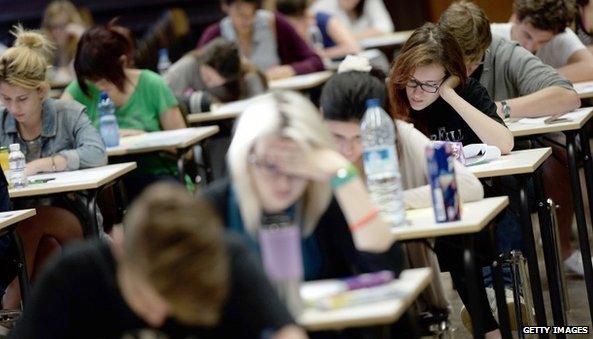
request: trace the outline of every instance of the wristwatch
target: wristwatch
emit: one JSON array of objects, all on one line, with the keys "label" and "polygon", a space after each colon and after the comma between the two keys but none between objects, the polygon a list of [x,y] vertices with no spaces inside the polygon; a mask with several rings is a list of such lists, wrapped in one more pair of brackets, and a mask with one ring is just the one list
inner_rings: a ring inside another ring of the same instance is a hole
[{"label": "wristwatch", "polygon": [[502,110],[504,115],[504,119],[508,119],[510,117],[511,109],[507,102],[504,99],[502,102],[501,100]]}]

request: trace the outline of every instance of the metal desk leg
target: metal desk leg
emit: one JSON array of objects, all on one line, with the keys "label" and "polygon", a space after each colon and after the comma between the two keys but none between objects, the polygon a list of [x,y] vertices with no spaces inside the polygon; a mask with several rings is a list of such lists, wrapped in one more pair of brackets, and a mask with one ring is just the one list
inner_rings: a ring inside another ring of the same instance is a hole
[{"label": "metal desk leg", "polygon": [[202,151],[202,159],[204,168],[206,175],[206,183],[211,183],[213,180],[213,171],[211,161],[209,148],[207,144],[207,140],[203,140],[200,144]]},{"label": "metal desk leg", "polygon": [[475,311],[472,318],[473,330],[473,334],[474,338],[484,338],[484,329],[485,319],[483,319],[482,313],[478,311],[481,307],[478,301],[478,295],[481,291],[478,290],[478,280],[482,278],[481,274],[478,274],[476,263],[474,259],[474,243],[473,234],[467,234],[463,236],[464,248],[463,256],[466,276],[468,292],[470,298],[469,302],[471,305],[471,309]]},{"label": "metal desk leg", "polygon": [[15,229],[11,233],[11,237],[16,245],[17,253],[17,259],[16,263],[17,273],[19,281],[19,285],[21,297],[21,302],[22,306],[24,306],[30,294],[30,283],[27,270],[26,264],[26,260],[23,246],[20,238]]},{"label": "metal desk leg", "polygon": [[[543,182],[541,170],[537,170],[534,175],[534,186],[536,195],[538,210],[538,215],[543,245],[543,251],[546,268],[554,325],[559,326],[565,326],[567,322],[566,313],[564,308],[563,293],[563,283],[559,266],[559,256],[556,250],[557,246],[552,223],[550,217],[550,211],[546,202]],[[558,337],[565,337],[559,333]]]},{"label": "metal desk leg", "polygon": [[92,237],[99,237],[100,231],[97,218],[97,201],[96,203],[98,193],[98,189],[91,189],[87,191],[87,206],[88,216],[90,224],[90,227],[85,227],[85,237],[94,236]]},{"label": "metal desk leg", "polygon": [[178,149],[177,152],[177,164],[178,178],[181,183],[181,184],[185,184],[185,159],[186,149]]},{"label": "metal desk leg", "polygon": [[[511,333],[508,309],[506,303],[506,296],[502,273],[501,261],[497,259],[491,265],[493,280],[493,284],[496,296],[496,300],[500,330],[503,338],[513,338]],[[489,239],[495,253],[498,253],[496,239],[494,232],[494,227],[491,226],[489,230]]]},{"label": "metal desk leg", "polygon": [[[520,195],[520,203],[521,207],[520,214],[524,246],[526,252],[525,254],[528,262],[529,278],[531,282],[531,286],[534,304],[536,321],[538,326],[547,326],[546,313],[545,314],[544,300],[536,250],[536,246],[529,208],[526,190],[526,179],[522,176],[518,176]],[[540,335],[540,337],[547,337],[547,335]]]},{"label": "metal desk leg", "polygon": [[567,145],[566,145],[572,194],[577,224],[580,250],[583,260],[584,271],[589,309],[591,319],[593,320],[593,268],[591,260],[591,253],[589,245],[589,239],[582,197],[582,192],[580,186],[579,173],[577,165],[576,143],[574,130],[565,132]]}]

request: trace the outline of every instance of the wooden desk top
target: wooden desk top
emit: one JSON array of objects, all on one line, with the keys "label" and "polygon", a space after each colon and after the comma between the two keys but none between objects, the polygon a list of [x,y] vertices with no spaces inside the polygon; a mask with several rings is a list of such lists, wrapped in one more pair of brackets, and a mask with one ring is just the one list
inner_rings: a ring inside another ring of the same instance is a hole
[{"label": "wooden desk top", "polygon": [[396,241],[409,240],[461,234],[475,233],[480,231],[490,223],[508,204],[508,196],[501,197],[487,198],[480,201],[464,203],[462,207],[461,219],[460,221],[445,223],[436,223],[432,207],[406,211],[407,225],[391,229]]},{"label": "wooden desk top", "polygon": [[149,153],[173,148],[182,149],[194,145],[207,138],[219,132],[219,126],[207,126],[199,127],[153,132],[122,138],[119,146],[107,148],[107,154],[110,156],[118,156],[143,153]]},{"label": "wooden desk top", "polygon": [[54,178],[54,180],[39,184],[31,184],[26,187],[15,189],[13,188],[8,191],[11,198],[18,198],[59,193],[70,192],[99,188],[119,178],[137,167],[135,162],[124,163],[109,165],[81,170],[42,174],[29,177],[30,180]]},{"label": "wooden desk top", "polygon": [[359,41],[360,46],[364,49],[368,49],[389,46],[394,46],[403,45],[412,34],[414,30],[409,30],[407,31],[399,31],[375,37],[364,39]]},{"label": "wooden desk top", "polygon": [[478,178],[506,176],[507,175],[525,174],[535,172],[539,167],[552,153],[551,148],[547,147],[546,148],[530,149],[526,150],[514,151],[507,155],[504,155],[500,158],[485,164],[470,166],[466,168]]},{"label": "wooden desk top", "polygon": [[23,210],[18,210],[12,211],[0,212],[0,232],[5,229],[19,222],[29,218],[37,214],[35,209],[25,209]]},{"label": "wooden desk top", "polygon": [[270,81],[269,86],[270,90],[295,90],[295,91],[311,89],[312,88],[317,87],[325,83],[334,73],[333,71],[320,71],[322,72],[309,73],[311,74],[298,75],[291,77],[283,79]]},{"label": "wooden desk top", "polygon": [[240,116],[241,112],[228,112],[224,113],[216,112],[205,112],[203,113],[196,113],[190,114],[186,116],[187,120],[190,124],[196,124],[208,122],[214,122],[218,121],[231,119],[235,119]]},{"label": "wooden desk top", "polygon": [[570,119],[570,121],[549,124],[545,124],[544,120],[550,117],[545,117],[533,119],[524,119],[507,123],[509,129],[515,138],[516,137],[535,135],[581,129],[589,120],[593,115],[593,107],[588,107],[579,109],[573,112],[568,113],[562,116]]},{"label": "wooden desk top", "polygon": [[[431,268],[418,268],[412,269],[404,270],[398,279],[392,283],[401,288],[401,297],[389,299],[383,301],[331,310],[321,310],[313,308],[306,308],[302,314],[298,317],[297,323],[310,331],[331,330],[338,330],[346,328],[368,326],[384,324],[389,324],[400,318],[416,299],[421,292],[427,287],[430,282],[431,276]],[[315,282],[305,283],[308,284],[314,284]]]},{"label": "wooden desk top", "polygon": [[573,86],[578,95],[580,99],[588,98],[592,98],[593,96],[593,81],[585,81],[587,82],[583,82],[575,83]]}]

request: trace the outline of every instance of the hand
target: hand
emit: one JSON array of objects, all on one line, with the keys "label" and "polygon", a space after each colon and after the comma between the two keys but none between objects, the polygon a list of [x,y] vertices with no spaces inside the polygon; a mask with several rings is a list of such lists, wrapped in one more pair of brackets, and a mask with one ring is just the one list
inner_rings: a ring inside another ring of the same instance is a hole
[{"label": "hand", "polygon": [[266,71],[266,77],[270,80],[276,80],[290,77],[295,75],[296,73],[292,67],[288,65],[284,65],[280,66],[274,66],[270,68]]},{"label": "hand", "polygon": [[295,142],[284,139],[276,139],[268,142],[262,156],[265,161],[277,167],[282,173],[312,180],[325,182],[330,180],[333,175],[335,175],[338,170],[347,166],[348,162],[341,154],[333,150],[325,148],[318,148],[305,150],[298,146]]},{"label": "hand", "polygon": [[135,129],[120,129],[120,137],[126,137],[138,135],[146,133],[146,131]]},{"label": "hand", "polygon": [[29,176],[34,175],[41,172],[41,163],[44,159],[38,159],[30,162],[25,165],[25,172],[26,176]]}]

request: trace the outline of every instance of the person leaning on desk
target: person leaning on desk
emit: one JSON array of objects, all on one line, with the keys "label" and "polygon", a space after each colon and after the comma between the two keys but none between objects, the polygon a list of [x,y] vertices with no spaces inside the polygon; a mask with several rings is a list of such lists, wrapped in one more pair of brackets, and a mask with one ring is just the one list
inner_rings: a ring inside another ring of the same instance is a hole
[{"label": "person leaning on desk", "polygon": [[[44,172],[53,172],[100,166],[107,164],[107,157],[104,145],[97,130],[92,126],[87,116],[85,107],[77,103],[48,98],[49,85],[46,80],[47,62],[46,56],[51,53],[52,45],[41,34],[23,30],[18,26],[14,33],[16,37],[15,45],[4,53],[0,58],[0,98],[3,105],[0,112],[0,143],[3,147],[13,143],[19,143],[27,161],[25,171],[28,176]],[[34,205],[37,209],[37,215],[19,224],[17,231],[23,243],[29,276],[33,276],[46,257],[61,246],[75,239],[81,239],[83,234],[80,216],[86,216],[80,213],[85,203],[84,198],[78,195],[65,197],[15,201],[15,207],[22,208]],[[3,308],[16,308],[19,304],[20,295],[14,267],[1,267],[0,284],[2,289],[12,280],[3,297]],[[4,256],[14,245],[4,238]]]}]

